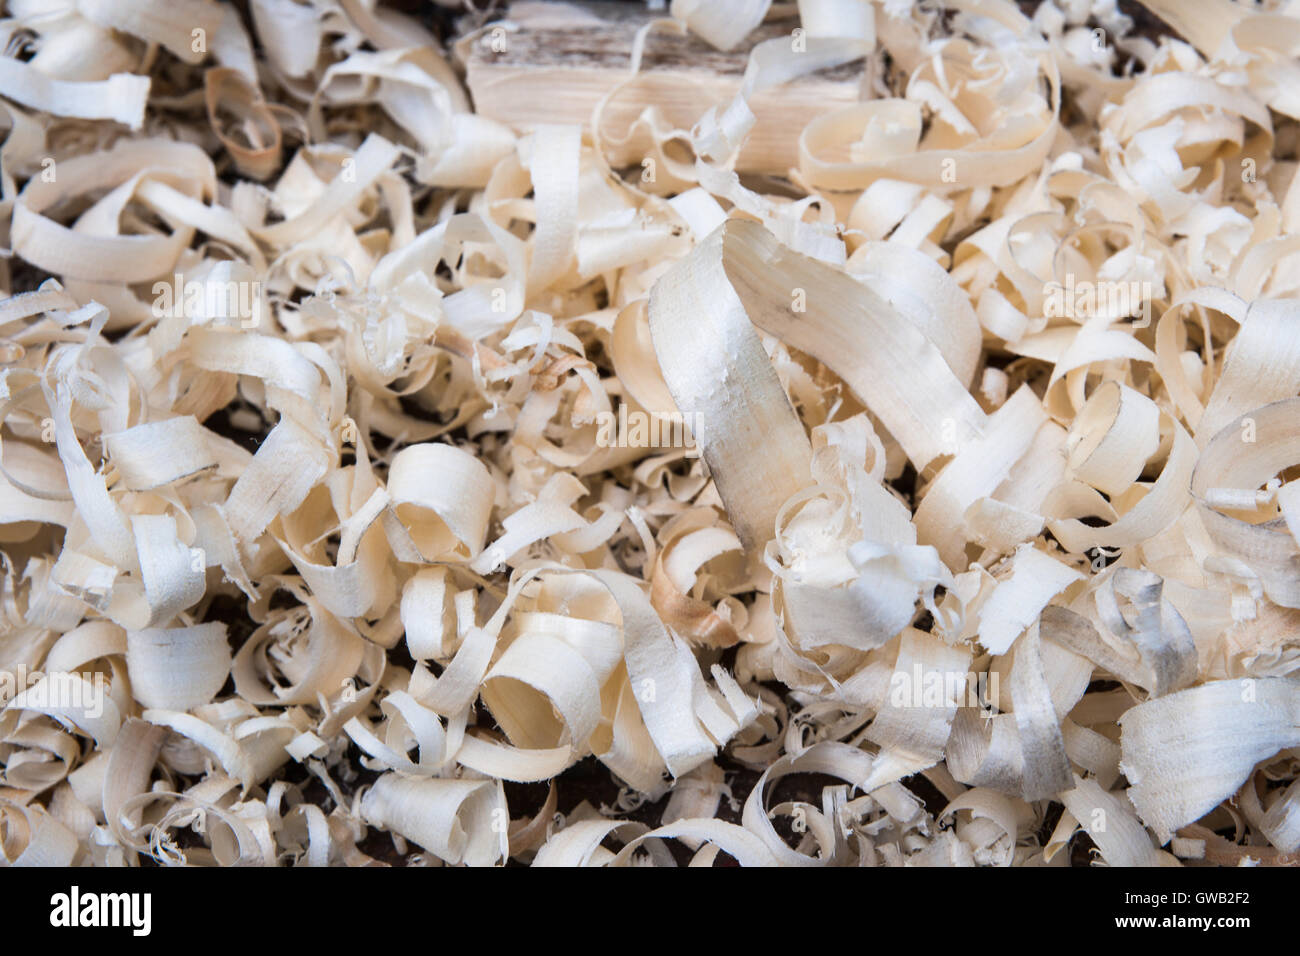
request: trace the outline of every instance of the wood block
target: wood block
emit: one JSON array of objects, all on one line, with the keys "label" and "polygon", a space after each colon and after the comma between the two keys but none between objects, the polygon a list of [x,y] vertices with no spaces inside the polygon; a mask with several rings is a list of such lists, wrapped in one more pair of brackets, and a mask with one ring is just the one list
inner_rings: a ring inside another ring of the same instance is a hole
[{"label": "wood block", "polygon": [[[636,29],[667,12],[652,13],[640,3],[552,3],[531,1],[512,4],[507,19],[519,27],[504,34],[504,50],[494,52],[490,33],[473,44],[467,62],[467,80],[477,113],[524,131],[539,123],[571,123],[589,127],[593,109],[601,97],[627,76]],[[737,94],[752,46],[763,40],[790,35],[798,21],[794,18],[761,24],[735,51],[719,52],[697,37],[653,31],[648,38],[639,76],[605,107],[601,126],[606,138],[623,136],[643,109],[655,104],[667,122],[688,131],[710,105],[725,106]],[[857,102],[863,69],[862,61],[810,74],[750,98],[757,121],[737,160],[738,171],[782,175],[797,164],[797,134],[812,117]],[[637,166],[649,152],[649,136],[640,136],[607,150],[613,166]]]}]

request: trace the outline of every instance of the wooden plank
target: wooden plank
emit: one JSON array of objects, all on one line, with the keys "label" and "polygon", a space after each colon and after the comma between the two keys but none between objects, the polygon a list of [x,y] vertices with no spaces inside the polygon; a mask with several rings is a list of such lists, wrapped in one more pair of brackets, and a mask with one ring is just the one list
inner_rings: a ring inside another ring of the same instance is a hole
[{"label": "wooden plank", "polygon": [[[663,13],[651,13],[640,3],[555,3],[530,1],[512,4],[507,18],[519,29],[496,34],[495,50],[491,31],[472,46],[467,63],[467,81],[477,112],[524,132],[537,123],[571,123],[589,127],[593,108],[610,89],[627,77],[635,30]],[[791,35],[797,19],[762,24],[737,50],[719,52],[695,36],[652,32],[647,42],[641,73],[606,108],[601,126],[606,136],[622,136],[644,108],[655,104],[667,122],[687,131],[710,105],[725,106],[738,92],[751,48],[762,40]],[[741,172],[784,174],[797,164],[797,133],[812,117],[858,101],[862,62],[847,65],[807,75],[750,99],[757,120],[736,164]],[[607,154],[614,166],[637,166],[649,152],[649,137],[639,136],[620,147],[611,147]]]}]

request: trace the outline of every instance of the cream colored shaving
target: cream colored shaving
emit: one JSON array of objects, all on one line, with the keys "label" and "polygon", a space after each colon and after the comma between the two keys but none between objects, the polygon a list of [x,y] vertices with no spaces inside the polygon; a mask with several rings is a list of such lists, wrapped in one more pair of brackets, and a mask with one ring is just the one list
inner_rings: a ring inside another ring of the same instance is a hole
[{"label": "cream colored shaving", "polygon": [[[459,68],[475,44],[509,42],[516,24],[470,20],[450,50],[416,20],[365,0],[251,0],[249,15],[208,0],[25,0],[8,4],[0,71],[0,201],[9,249],[0,314],[0,535],[4,543],[0,656],[0,859],[9,864],[364,865],[380,859],[439,865],[1026,865],[1296,864],[1300,843],[1300,193],[1297,178],[1300,18],[1294,4],[1143,0],[1185,38],[1141,36],[1110,0],[1041,3],[1031,21],[1004,0],[844,0],[673,2],[651,29],[734,49],[766,17],[790,30],[753,48],[739,95],[680,131],[643,112],[658,165],[611,171],[603,147],[631,133],[602,126],[604,105],[633,91],[647,33],[587,128],[546,124],[517,131],[474,113]],[[749,99],[818,69],[855,62],[864,70],[863,100],[788,129],[800,160],[784,180],[738,175],[734,161],[755,120]],[[606,799],[580,799],[573,767],[608,780]]]}]

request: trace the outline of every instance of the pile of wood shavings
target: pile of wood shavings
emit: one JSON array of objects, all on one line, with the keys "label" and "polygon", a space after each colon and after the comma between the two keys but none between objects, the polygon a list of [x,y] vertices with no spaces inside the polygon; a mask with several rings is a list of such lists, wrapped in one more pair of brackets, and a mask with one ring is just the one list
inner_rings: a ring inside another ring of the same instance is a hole
[{"label": "pile of wood shavings", "polygon": [[[424,864],[1181,865],[1300,863],[1300,184],[1294,187],[1300,21],[1279,3],[1144,1],[1184,39],[1139,37],[1112,1],[1041,3],[1030,20],[1010,1],[676,2],[648,31],[692,34],[730,50],[767,17],[790,30],[755,47],[738,94],[682,131],[647,109],[632,130],[555,125],[515,131],[474,113],[458,72],[474,43],[508,42],[510,23],[475,23],[449,48],[413,19],[363,0],[252,0],[247,10],[201,0],[26,0],[9,4],[0,74],[2,204],[9,249],[0,314],[0,529],[4,549],[0,668],[0,860],[18,864],[364,865],[380,857]],[[800,75],[858,62],[864,99],[791,128],[800,164],[782,179],[737,175],[735,160],[755,119],[748,103]],[[604,146],[636,134],[654,144],[644,164],[611,171]],[[569,780],[607,777],[609,802],[568,799]]]}]

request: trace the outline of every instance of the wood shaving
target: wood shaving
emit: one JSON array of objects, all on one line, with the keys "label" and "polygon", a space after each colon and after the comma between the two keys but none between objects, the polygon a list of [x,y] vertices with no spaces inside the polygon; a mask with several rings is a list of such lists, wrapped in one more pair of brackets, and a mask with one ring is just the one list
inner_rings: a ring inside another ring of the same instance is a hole
[{"label": "wood shaving", "polygon": [[[0,268],[0,860],[7,865],[550,865],[1033,866],[1296,865],[1300,848],[1300,283],[1300,19],[1294,4],[1142,0],[1172,31],[1147,36],[1112,1],[1039,3],[1029,17],[1008,0],[675,1],[639,30],[622,77],[582,126],[550,122],[538,91],[533,122],[510,127],[475,112],[462,79],[470,54],[506,43],[527,24],[467,13],[456,36],[369,0],[199,0],[22,0],[0,22],[0,210],[8,253]],[[633,92],[652,31],[734,50],[762,24],[733,100],[703,102],[689,130],[647,107],[626,130],[608,128],[606,107]],[[851,66],[862,78],[856,101],[786,121],[782,176],[737,168],[763,99],[801,77]],[[643,163],[609,165],[635,135],[653,144]],[[525,4],[533,17],[592,17],[592,11]]]}]

